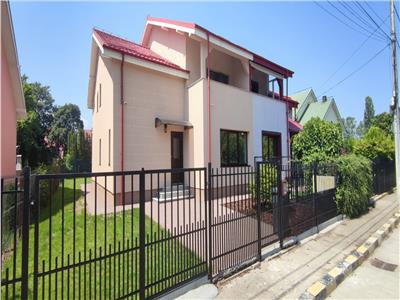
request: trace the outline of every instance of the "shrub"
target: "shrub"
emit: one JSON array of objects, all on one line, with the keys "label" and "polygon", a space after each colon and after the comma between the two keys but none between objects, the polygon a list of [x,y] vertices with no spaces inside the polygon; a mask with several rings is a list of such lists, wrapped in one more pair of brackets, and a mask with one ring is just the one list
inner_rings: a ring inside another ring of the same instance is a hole
[{"label": "shrub", "polygon": [[371,159],[369,160],[374,160],[378,158],[382,158],[392,160],[394,159],[395,150],[394,147],[394,142],[391,136],[386,134],[383,130],[375,126],[371,126],[367,133],[365,134],[363,138],[355,142],[354,149],[354,153],[365,157]]},{"label": "shrub", "polygon": [[294,136],[292,145],[292,149],[294,158],[304,161],[304,158],[312,158],[307,161],[326,161],[326,157],[336,157],[340,154],[343,147],[343,137],[340,125],[325,121],[318,118],[311,118],[305,125],[302,131]]},{"label": "shrub", "polygon": [[[277,192],[277,185],[278,181],[277,167],[272,165],[266,164],[262,164],[259,166],[260,180],[260,200],[261,206],[267,209],[271,209],[273,200],[273,194]],[[257,197],[256,183],[250,185],[251,194],[253,198]]]},{"label": "shrub", "polygon": [[[43,208],[48,207],[50,199],[50,190],[53,194],[58,189],[59,185],[59,179],[41,179],[39,185],[40,206]],[[47,174],[51,174],[58,173],[62,172],[62,167],[60,163],[55,159],[52,164],[48,165],[41,164],[35,169],[33,173],[40,175]]]},{"label": "shrub", "polygon": [[351,218],[357,217],[368,211],[369,204],[369,200],[372,195],[372,183],[373,179],[372,174],[372,168],[371,161],[361,156],[352,155],[340,156],[336,161],[339,179],[336,194],[336,203],[339,212],[345,214]]}]

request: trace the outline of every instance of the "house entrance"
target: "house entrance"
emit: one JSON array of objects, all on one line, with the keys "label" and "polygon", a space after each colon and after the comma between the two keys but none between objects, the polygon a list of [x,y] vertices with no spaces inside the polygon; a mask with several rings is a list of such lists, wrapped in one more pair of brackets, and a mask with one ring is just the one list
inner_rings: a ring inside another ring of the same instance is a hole
[{"label": "house entrance", "polygon": [[[171,132],[171,167],[172,169],[183,168],[183,133],[181,132]],[[171,178],[172,184],[178,184],[183,183],[183,172],[177,172],[171,174]]]}]

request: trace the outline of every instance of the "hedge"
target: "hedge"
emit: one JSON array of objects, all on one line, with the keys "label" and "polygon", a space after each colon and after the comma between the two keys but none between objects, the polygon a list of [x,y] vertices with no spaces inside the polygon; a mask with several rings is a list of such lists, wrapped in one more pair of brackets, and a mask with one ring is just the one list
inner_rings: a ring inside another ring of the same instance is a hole
[{"label": "hedge", "polygon": [[363,157],[352,154],[350,155],[342,156],[336,159],[338,174],[338,182],[336,194],[336,203],[339,212],[346,215],[351,218],[357,217],[368,211],[369,205],[369,200],[372,195],[372,185],[373,181],[371,160]]}]

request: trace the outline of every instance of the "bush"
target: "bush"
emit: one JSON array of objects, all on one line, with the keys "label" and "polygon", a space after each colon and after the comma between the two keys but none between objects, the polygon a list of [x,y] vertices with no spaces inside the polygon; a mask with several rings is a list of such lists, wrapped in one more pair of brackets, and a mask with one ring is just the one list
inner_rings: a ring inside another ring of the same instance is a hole
[{"label": "bush", "polygon": [[[278,186],[277,185],[278,181],[277,167],[272,165],[261,164],[259,172],[260,174],[260,200],[261,206],[268,210],[272,208],[273,195],[274,191],[276,194]],[[252,196],[255,199],[257,196],[256,183],[250,185],[250,188]]]},{"label": "bush", "polygon": [[352,155],[340,156],[336,161],[339,179],[336,194],[336,203],[339,212],[346,215],[351,218],[355,218],[368,211],[369,204],[369,200],[372,195],[372,182],[373,182],[371,161],[368,159],[361,156]]},{"label": "bush", "polygon": [[355,142],[354,149],[354,153],[365,157],[371,160],[382,158],[384,159],[393,160],[395,154],[394,141],[391,136],[386,134],[383,130],[377,127],[372,126],[364,136],[363,138]]},{"label": "bush", "polygon": [[335,157],[339,156],[343,147],[343,137],[340,125],[325,121],[318,118],[311,118],[305,125],[302,131],[294,136],[292,146],[293,157],[300,160],[305,161],[305,158],[309,158],[307,162],[316,161],[326,161],[326,158]]},{"label": "bush", "polygon": [[[43,208],[48,207],[50,199],[50,190],[53,194],[58,189],[59,185],[59,179],[41,179],[39,185],[40,206]],[[55,159],[52,164],[48,165],[41,164],[35,169],[33,173],[38,175],[59,173],[63,171],[62,165]]]}]

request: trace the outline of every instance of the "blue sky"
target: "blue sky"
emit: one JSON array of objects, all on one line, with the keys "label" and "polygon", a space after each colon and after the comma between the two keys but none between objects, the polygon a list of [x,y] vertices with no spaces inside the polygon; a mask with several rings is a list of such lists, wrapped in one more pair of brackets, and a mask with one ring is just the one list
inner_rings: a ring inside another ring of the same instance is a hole
[{"label": "blue sky", "polygon": [[[294,71],[294,76],[289,82],[289,93],[311,87],[320,95],[359,67],[385,46],[385,42],[370,39],[363,47],[335,77],[321,87],[326,80],[367,37],[343,25],[312,2],[254,2],[230,3],[226,2],[182,3],[93,2],[13,2],[11,6],[21,69],[31,80],[50,86],[53,97],[58,105],[69,102],[79,104],[86,127],[91,128],[91,112],[86,105],[92,27],[98,27],[140,43],[147,15],[194,22]],[[363,116],[365,96],[369,95],[373,98],[376,112],[388,111],[391,94],[391,79],[390,48],[387,48],[369,64],[359,72],[326,94],[335,98],[342,116],[353,116],[360,120]],[[388,17],[389,2],[370,2],[371,7],[383,18]],[[333,10],[328,3],[319,2],[327,8]],[[389,21],[382,27],[388,33]]]}]

